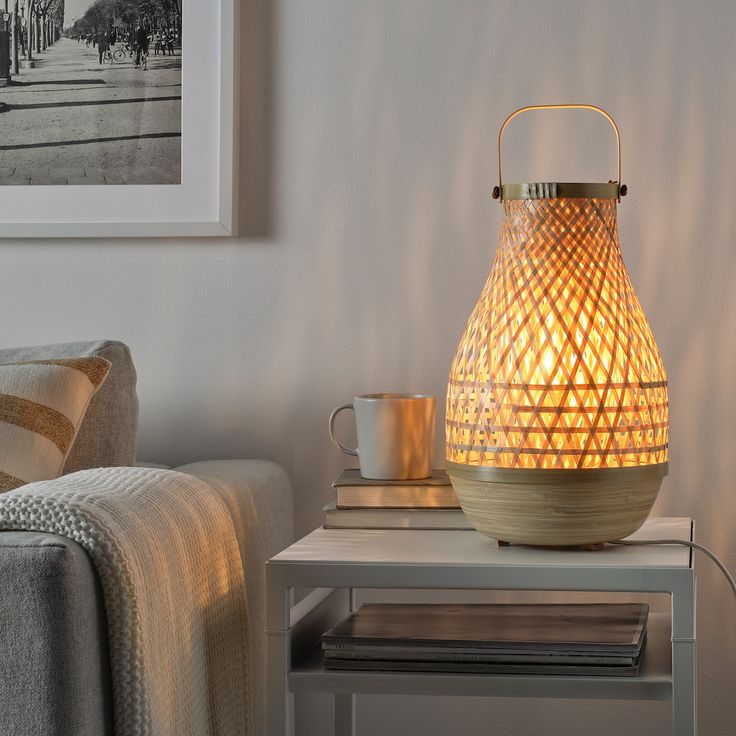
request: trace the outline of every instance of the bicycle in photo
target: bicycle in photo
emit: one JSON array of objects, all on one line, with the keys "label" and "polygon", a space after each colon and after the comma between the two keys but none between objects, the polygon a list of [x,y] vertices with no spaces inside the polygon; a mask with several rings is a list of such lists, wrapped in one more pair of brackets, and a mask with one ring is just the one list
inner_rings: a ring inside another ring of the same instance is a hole
[{"label": "bicycle in photo", "polygon": [[122,63],[126,57],[126,51],[120,46],[115,48],[109,47],[102,53],[102,64],[109,63],[112,65],[114,63]]},{"label": "bicycle in photo", "polygon": [[120,43],[112,53],[112,57],[114,61],[118,63],[122,63],[126,58],[126,52],[124,46]]},{"label": "bicycle in photo", "polygon": [[148,51],[144,49],[140,49],[136,54],[135,67],[143,70],[147,70]]}]

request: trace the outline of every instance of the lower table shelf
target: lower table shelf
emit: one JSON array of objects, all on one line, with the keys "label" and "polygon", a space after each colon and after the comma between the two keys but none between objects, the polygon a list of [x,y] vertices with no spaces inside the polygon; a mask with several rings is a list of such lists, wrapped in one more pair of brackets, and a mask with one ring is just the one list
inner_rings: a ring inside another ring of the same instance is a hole
[{"label": "lower table shelf", "polygon": [[647,639],[640,675],[636,677],[499,675],[425,672],[355,671],[343,671],[329,670],[324,667],[319,644],[293,666],[288,676],[289,689],[293,692],[374,694],[560,698],[632,700],[671,700],[672,694],[670,616],[662,614],[650,614]]}]

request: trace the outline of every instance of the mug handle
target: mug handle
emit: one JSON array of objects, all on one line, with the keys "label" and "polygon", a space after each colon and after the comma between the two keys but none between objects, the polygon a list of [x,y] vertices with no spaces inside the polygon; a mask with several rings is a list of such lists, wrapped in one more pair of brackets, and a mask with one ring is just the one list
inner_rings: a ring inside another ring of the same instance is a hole
[{"label": "mug handle", "polygon": [[331,440],[333,444],[336,447],[349,455],[358,456],[358,448],[353,449],[345,446],[335,437],[335,421],[337,416],[342,410],[351,409],[354,411],[354,404],[343,404],[334,409],[329,418],[329,431]]}]

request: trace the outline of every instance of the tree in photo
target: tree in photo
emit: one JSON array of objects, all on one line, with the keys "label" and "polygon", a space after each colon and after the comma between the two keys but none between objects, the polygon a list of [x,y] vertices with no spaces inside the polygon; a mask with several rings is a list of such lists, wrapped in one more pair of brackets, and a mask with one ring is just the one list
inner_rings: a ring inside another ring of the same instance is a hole
[{"label": "tree in photo", "polygon": [[119,33],[128,33],[139,25],[151,31],[162,29],[174,29],[177,35],[177,40],[181,43],[182,17],[181,0],[95,0],[82,18],[78,19],[69,31],[70,35],[87,35],[97,33],[114,28]]},{"label": "tree in photo", "polygon": [[[14,0],[13,7],[14,17],[19,19],[22,26],[19,33],[14,33],[13,46],[13,59],[17,58],[18,48],[22,46],[27,61],[32,61],[34,52],[39,54],[58,40],[62,36],[65,11],[65,0],[28,0],[24,3]],[[18,65],[14,62],[14,68]]]}]

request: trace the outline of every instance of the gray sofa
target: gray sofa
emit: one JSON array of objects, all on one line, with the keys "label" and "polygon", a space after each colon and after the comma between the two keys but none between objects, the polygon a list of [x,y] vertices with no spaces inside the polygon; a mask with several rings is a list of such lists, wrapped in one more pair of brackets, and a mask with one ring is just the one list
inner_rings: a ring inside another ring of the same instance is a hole
[{"label": "gray sofa", "polygon": [[[0,533],[0,736],[105,736],[112,733],[111,695],[105,611],[97,575],[85,551],[71,540],[55,535],[20,531]],[[199,462],[174,469],[202,478],[216,488],[231,512],[244,566],[250,633],[250,694],[254,715],[254,734],[265,733],[265,561],[292,542],[292,496],[288,477],[278,465],[259,459]],[[134,465],[138,406],[135,388],[135,370],[127,347],[120,342],[102,341],[0,351],[0,364],[26,359],[100,355],[113,363],[108,379],[93,400],[65,468],[65,473],[93,467]]]}]

